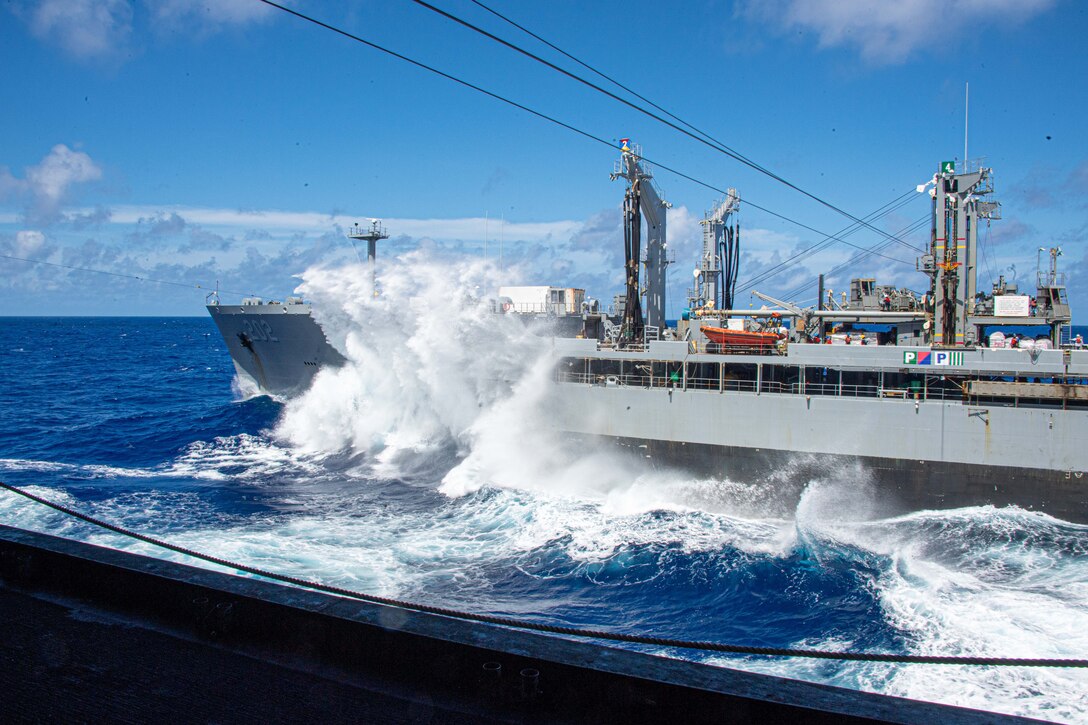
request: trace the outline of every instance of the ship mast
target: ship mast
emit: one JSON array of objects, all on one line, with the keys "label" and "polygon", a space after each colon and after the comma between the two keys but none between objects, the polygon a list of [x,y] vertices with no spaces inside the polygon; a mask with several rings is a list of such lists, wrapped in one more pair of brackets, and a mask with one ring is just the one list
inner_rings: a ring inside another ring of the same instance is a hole
[{"label": "ship mast", "polygon": [[[612,180],[625,177],[629,186],[628,197],[637,184],[636,195],[639,209],[646,222],[646,245],[645,324],[660,331],[665,328],[666,280],[666,213],[670,203],[663,200],[652,182],[652,174],[642,167],[638,148],[632,150],[628,143],[629,139],[621,139],[622,156],[611,176]],[[625,305],[638,304],[640,291],[637,287],[637,271],[635,273],[636,288],[633,295],[630,289]]]},{"label": "ship mast", "polygon": [[372,219],[370,228],[362,227],[356,222],[347,236],[353,240],[366,240],[368,244],[368,263],[371,275],[373,296],[377,296],[376,275],[376,242],[381,239],[387,239],[389,235],[378,219]]},{"label": "ship mast", "polygon": [[703,227],[703,249],[699,267],[695,271],[695,282],[689,298],[689,308],[694,309],[708,305],[722,309],[732,309],[739,262],[739,224],[730,225],[730,217],[739,211],[740,200],[736,190],[731,188],[726,196],[712,212],[706,213],[701,223]]},{"label": "ship mast", "polygon": [[624,201],[625,280],[625,301],[620,333],[620,339],[623,344],[641,343],[644,332],[644,321],[641,307],[639,277],[639,263],[641,252],[641,220],[640,197],[641,179],[636,177],[627,190]]},{"label": "ship mast", "polygon": [[970,319],[974,314],[977,289],[977,233],[980,219],[1000,219],[1000,204],[989,198],[993,191],[992,170],[981,166],[975,170],[956,174],[954,161],[943,162],[933,180],[934,187],[930,192],[933,199],[933,212],[930,253],[920,260],[920,268],[932,277],[933,315],[933,342],[943,346],[974,346],[977,342],[977,330]]}]

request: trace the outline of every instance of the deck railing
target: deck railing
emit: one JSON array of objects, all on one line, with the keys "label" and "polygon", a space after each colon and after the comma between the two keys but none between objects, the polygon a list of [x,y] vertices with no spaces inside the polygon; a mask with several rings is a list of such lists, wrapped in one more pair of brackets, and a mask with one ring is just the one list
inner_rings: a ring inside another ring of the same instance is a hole
[{"label": "deck railing", "polygon": [[890,387],[868,384],[854,384],[837,382],[813,382],[740,379],[725,377],[684,377],[682,371],[659,375],[640,373],[618,375],[612,374],[605,375],[565,370],[558,370],[555,378],[557,382],[605,386],[645,388],[658,388],[712,392],[735,392],[780,395],[800,395],[857,398],[887,398],[909,400],[966,400],[965,396],[960,386],[920,385],[912,388]]}]

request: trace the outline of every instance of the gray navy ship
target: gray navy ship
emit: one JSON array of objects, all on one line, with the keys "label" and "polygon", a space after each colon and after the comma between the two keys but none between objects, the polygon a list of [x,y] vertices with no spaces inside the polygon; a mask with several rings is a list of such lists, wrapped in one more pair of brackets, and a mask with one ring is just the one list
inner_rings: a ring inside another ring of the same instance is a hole
[{"label": "gray navy ship", "polygon": [[[979,223],[1000,217],[1000,204],[992,199],[992,171],[977,164],[959,171],[948,161],[920,190],[932,198],[931,239],[917,269],[929,279],[924,294],[858,277],[838,300],[820,284],[817,306],[806,308],[756,292],[768,304],[757,310],[733,308],[741,231],[733,219],[742,202],[734,189],[703,220],[703,249],[683,317],[672,327],[665,322],[666,204],[638,150],[625,142],[611,178],[624,180],[625,291],[606,313],[578,298],[576,290],[543,287],[553,307],[526,316],[562,319],[553,342],[555,364],[549,411],[558,428],[584,443],[613,442],[652,465],[669,465],[742,484],[789,511],[810,481],[845,475],[866,480],[872,515],[975,505],[1016,505],[1077,523],[1088,523],[1088,469],[1081,446],[1088,440],[1088,352],[1070,334],[1071,315],[1057,247],[1049,250],[1049,268],[1039,268],[1035,288],[1026,294],[1001,278],[988,290],[977,289]],[[289,396],[306,388],[320,367],[343,364],[345,358],[329,344],[304,301],[290,297],[283,303],[250,299],[237,306],[208,305],[239,374],[270,395]],[[369,240],[372,265],[375,242],[385,234],[376,221],[370,229],[356,228],[352,238]],[[495,314],[520,314],[510,297],[499,296]]]}]

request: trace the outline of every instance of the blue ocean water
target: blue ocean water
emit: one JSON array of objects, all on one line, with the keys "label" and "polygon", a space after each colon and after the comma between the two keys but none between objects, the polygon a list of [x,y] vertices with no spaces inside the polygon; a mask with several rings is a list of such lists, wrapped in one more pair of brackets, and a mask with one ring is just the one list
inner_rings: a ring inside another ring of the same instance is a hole
[{"label": "blue ocean water", "polygon": [[[759,512],[731,482],[634,473],[579,456],[541,466],[507,437],[530,438],[534,451],[548,443],[508,422],[525,416],[464,362],[487,342],[456,336],[413,350],[413,368],[436,371],[405,382],[379,331],[364,345],[357,330],[330,327],[363,366],[371,349],[384,361],[378,387],[353,389],[363,375],[355,368],[319,380],[311,396],[285,403],[243,394],[220,336],[209,318],[0,318],[0,479],[132,529],[229,559],[374,594],[540,621],[688,639],[751,645],[930,654],[1076,658],[1088,654],[1088,529],[1024,510],[982,507],[872,521],[842,513],[863,482],[846,469],[839,480],[812,481],[797,510]],[[672,650],[663,654],[892,694],[1063,721],[1088,720],[1088,673],[1072,670],[911,666],[735,657]],[[201,565],[93,528],[6,493],[0,495],[0,522]]]}]

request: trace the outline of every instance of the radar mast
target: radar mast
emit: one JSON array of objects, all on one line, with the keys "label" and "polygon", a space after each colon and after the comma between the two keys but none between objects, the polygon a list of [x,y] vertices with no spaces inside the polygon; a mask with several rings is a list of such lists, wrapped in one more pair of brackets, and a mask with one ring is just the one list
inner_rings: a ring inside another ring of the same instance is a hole
[{"label": "radar mast", "polygon": [[368,244],[368,263],[371,274],[373,295],[377,297],[376,274],[376,242],[381,239],[387,239],[389,235],[378,219],[372,219],[369,228],[361,226],[357,221],[347,236],[353,240],[366,240]]}]

